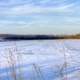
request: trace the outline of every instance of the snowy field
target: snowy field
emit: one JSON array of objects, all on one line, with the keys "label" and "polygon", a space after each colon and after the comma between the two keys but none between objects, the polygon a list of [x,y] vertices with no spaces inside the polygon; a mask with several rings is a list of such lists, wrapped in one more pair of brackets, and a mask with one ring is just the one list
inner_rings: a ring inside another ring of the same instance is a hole
[{"label": "snowy field", "polygon": [[18,41],[4,42],[0,42],[0,80],[80,80],[80,40],[40,40],[36,40],[32,41]]}]

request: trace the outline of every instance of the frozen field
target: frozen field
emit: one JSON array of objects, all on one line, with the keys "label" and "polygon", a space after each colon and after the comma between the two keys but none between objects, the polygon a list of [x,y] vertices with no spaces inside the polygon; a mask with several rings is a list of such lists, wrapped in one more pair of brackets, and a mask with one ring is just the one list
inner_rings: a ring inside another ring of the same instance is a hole
[{"label": "frozen field", "polygon": [[0,42],[0,80],[80,80],[80,40],[45,40],[39,41],[35,40],[33,41],[18,41],[4,42]]}]

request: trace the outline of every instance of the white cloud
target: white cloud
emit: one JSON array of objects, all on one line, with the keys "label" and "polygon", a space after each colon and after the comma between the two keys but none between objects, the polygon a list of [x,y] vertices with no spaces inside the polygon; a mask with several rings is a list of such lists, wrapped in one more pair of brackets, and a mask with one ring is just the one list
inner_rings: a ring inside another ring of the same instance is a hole
[{"label": "white cloud", "polygon": [[21,21],[9,20],[0,20],[0,26],[3,25],[13,25],[11,24],[20,25],[25,25],[27,23],[25,21]]},{"label": "white cloud", "polygon": [[14,6],[16,7],[9,8],[5,10],[2,10],[2,12],[0,12],[0,14],[4,15],[2,14],[7,15],[13,15],[11,16],[16,15],[24,15],[38,13],[46,13],[44,14],[49,13],[55,13],[53,12],[60,13],[69,12],[73,11],[69,8],[72,8],[74,5],[74,3],[71,4],[63,6],[55,7],[49,7],[35,6],[30,4],[26,5]]},{"label": "white cloud", "polygon": [[[0,7],[0,15],[13,15],[11,16],[16,15],[23,15],[32,14],[39,13],[43,14],[44,12],[44,14],[49,13],[55,13],[53,12],[60,13],[66,13],[74,11],[73,10],[73,6],[74,8],[75,4],[74,2],[72,3],[67,4],[68,1],[66,0],[57,0],[59,1],[55,0],[54,1],[52,0],[43,0],[37,1],[38,3],[40,4],[36,5],[36,1],[31,0],[26,0],[28,1],[24,0],[25,1],[20,0],[21,1],[17,0],[9,0],[7,4],[4,2],[4,4],[0,4],[0,6],[3,5],[8,7],[3,8],[5,7]],[[52,4],[53,4],[53,6],[49,6],[51,5],[48,6],[49,3]]]},{"label": "white cloud", "polygon": [[80,24],[80,17],[75,17],[67,16],[69,17],[65,17],[65,21],[68,23],[75,24]]}]

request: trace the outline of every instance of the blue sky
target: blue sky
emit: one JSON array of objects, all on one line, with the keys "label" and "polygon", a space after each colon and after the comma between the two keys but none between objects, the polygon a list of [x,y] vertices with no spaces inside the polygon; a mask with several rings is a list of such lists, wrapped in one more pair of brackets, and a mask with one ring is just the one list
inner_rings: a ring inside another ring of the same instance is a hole
[{"label": "blue sky", "polygon": [[4,33],[21,34],[66,34],[79,33],[80,31],[80,0],[0,0],[0,33]]}]

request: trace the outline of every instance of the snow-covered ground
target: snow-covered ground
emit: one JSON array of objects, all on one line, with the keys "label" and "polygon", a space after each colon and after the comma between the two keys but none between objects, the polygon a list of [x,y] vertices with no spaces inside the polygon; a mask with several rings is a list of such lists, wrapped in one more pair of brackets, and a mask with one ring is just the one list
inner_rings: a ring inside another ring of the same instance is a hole
[{"label": "snow-covered ground", "polygon": [[33,41],[18,41],[4,42],[0,42],[0,80],[80,80],[80,40],[43,40],[39,41],[35,40]]}]

